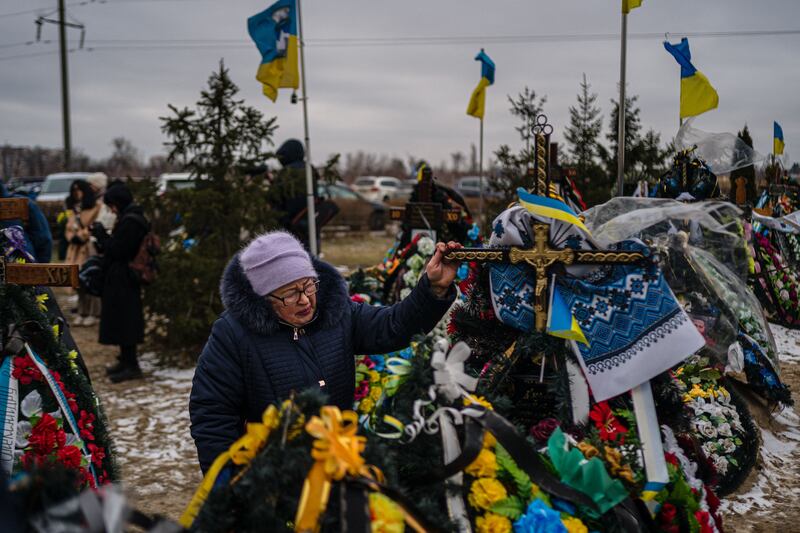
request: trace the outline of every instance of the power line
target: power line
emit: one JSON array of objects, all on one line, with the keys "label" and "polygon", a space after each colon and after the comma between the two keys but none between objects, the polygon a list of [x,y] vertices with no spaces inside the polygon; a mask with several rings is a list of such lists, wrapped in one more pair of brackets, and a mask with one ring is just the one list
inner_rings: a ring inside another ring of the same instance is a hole
[{"label": "power line", "polygon": [[[490,36],[440,36],[402,37],[324,38],[307,39],[306,44],[311,47],[324,48],[349,47],[398,46],[439,46],[477,44],[514,44],[560,42],[591,42],[614,41],[620,39],[617,33],[573,34],[561,34]],[[210,39],[86,39],[87,51],[140,50],[221,49],[252,48],[252,42],[245,39]],[[784,30],[737,30],[713,32],[671,32],[667,33],[647,32],[629,34],[629,39],[641,40],[663,39],[671,36],[683,36],[695,38],[734,38],[775,37],[800,35],[800,29],[786,29]],[[0,56],[0,60],[33,57],[30,53],[7,56]],[[188,1],[190,0],[115,0],[117,2]],[[29,44],[29,42],[0,45],[0,48]],[[35,55],[47,55],[46,51]]]}]

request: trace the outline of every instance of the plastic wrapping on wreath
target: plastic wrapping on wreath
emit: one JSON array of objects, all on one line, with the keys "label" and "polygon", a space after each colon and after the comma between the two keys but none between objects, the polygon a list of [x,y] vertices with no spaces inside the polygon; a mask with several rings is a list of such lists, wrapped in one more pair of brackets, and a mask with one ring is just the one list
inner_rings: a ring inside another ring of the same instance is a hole
[{"label": "plastic wrapping on wreath", "polygon": [[688,244],[706,250],[723,263],[744,282],[747,278],[748,267],[745,244],[740,232],[740,210],[732,204],[713,200],[688,204],[670,199],[618,197],[584,212],[586,226],[590,229],[595,240],[602,246],[628,239],[637,238],[657,246],[668,246],[672,236],[683,230],[688,236]]},{"label": "plastic wrapping on wreath", "polygon": [[[754,294],[747,288],[748,262],[745,242],[741,233],[740,210],[730,203],[715,201],[707,201],[688,204],[669,199],[618,197],[584,212],[585,223],[601,246],[631,238],[638,238],[652,244],[654,248],[669,251],[673,273],[666,267],[665,275],[674,292],[686,302],[691,300],[692,293],[698,293],[708,300],[710,306],[720,308],[712,327],[705,327],[704,333],[711,342],[704,351],[726,364],[729,344],[735,342],[738,329],[736,322],[750,324],[750,334],[760,332],[759,342],[769,355],[769,359],[776,373],[780,371],[776,358],[777,350],[761,306]],[[675,262],[686,261],[685,267],[696,275],[675,272]]]},{"label": "plastic wrapping on wreath", "polygon": [[729,173],[736,169],[752,165],[764,160],[765,156],[756,151],[733,133],[718,133],[706,132],[692,127],[694,116],[685,121],[676,134],[674,145],[677,150],[688,149],[696,146],[695,155],[704,160],[716,175]]}]

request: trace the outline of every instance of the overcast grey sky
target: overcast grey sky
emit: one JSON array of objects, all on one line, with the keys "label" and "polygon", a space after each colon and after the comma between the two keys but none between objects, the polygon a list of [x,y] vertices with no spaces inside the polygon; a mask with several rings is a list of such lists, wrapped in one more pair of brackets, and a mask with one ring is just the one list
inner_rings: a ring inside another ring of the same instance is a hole
[{"label": "overcast grey sky", "polygon": [[[497,64],[496,83],[488,89],[485,133],[487,154],[503,143],[519,144],[505,95],[518,93],[526,84],[549,98],[545,109],[560,141],[584,71],[604,112],[604,134],[619,75],[619,40],[492,43],[477,39],[466,44],[335,47],[312,41],[331,38],[488,37],[566,34],[619,34],[620,27],[619,0],[402,0],[303,0],[312,152],[315,161],[334,152],[370,151],[405,158],[409,153],[436,162],[449,160],[451,151],[469,152],[470,143],[477,142],[478,121],[464,113],[468,98],[479,77],[479,64],[472,60],[482,45]],[[220,58],[224,59],[246,102],[279,119],[276,143],[290,136],[302,137],[301,106],[289,104],[290,91],[283,90],[276,105],[264,98],[254,77],[260,58],[255,46],[247,41],[246,18],[272,3],[268,0],[108,0],[104,3],[67,1],[73,18],[85,24],[87,44],[96,50],[70,53],[73,146],[95,157],[107,157],[113,136],[127,136],[145,156],[163,152],[159,116],[167,113],[167,103],[192,106]],[[782,124],[788,153],[800,153],[800,102],[796,96],[800,82],[800,34],[745,37],[690,37],[694,65],[706,74],[720,95],[720,107],[697,118],[695,127],[708,131],[736,131],[747,122],[760,152],[771,152],[773,119]],[[717,32],[800,29],[800,3],[795,0],[647,0],[628,17],[630,34],[654,32],[660,36],[628,41],[628,92],[639,96],[643,127],[658,130],[665,141],[675,135],[678,123],[679,66],[661,45],[665,31],[675,43],[683,32]],[[12,16],[2,15],[42,7],[42,13],[57,6],[55,0],[3,0],[0,4],[0,143],[57,147],[62,144],[56,25],[45,25],[42,36],[51,43],[18,44],[35,39],[35,12]],[[165,48],[152,40],[186,40],[209,41],[204,48]],[[147,47],[104,40],[148,40]],[[70,47],[77,47],[78,32],[71,31]]]}]

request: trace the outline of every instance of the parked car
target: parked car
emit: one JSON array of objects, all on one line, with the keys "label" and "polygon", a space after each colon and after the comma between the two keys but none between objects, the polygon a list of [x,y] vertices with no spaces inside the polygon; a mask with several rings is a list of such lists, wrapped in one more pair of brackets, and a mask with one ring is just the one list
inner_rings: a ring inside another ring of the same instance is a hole
[{"label": "parked car", "polygon": [[34,177],[28,177],[22,178],[16,177],[10,179],[6,184],[9,191],[18,194],[26,196],[31,199],[35,200],[41,190],[44,179],[40,178]]},{"label": "parked car", "polygon": [[[455,189],[460,194],[465,197],[480,197],[480,177],[476,176],[461,177],[457,182]],[[497,194],[491,186],[488,177],[484,176],[483,181],[484,196],[487,197],[493,196]]]},{"label": "parked car", "polygon": [[41,191],[35,200],[49,221],[53,225],[58,215],[64,208],[65,201],[69,194],[71,184],[78,179],[85,179],[93,173],[83,172],[63,172],[48,175],[42,184]]},{"label": "parked car", "polygon": [[161,196],[169,191],[180,190],[194,188],[196,184],[195,182],[196,178],[189,173],[164,173],[159,176],[157,183],[157,194]]},{"label": "parked car", "polygon": [[332,219],[329,225],[334,226],[347,226],[353,229],[381,230],[386,226],[388,207],[382,203],[370,200],[350,189],[344,184],[335,184],[319,183],[318,188],[318,195],[335,203],[339,209],[339,213]]},{"label": "parked car", "polygon": [[367,199],[372,201],[387,202],[392,199],[399,197],[401,186],[401,181],[397,178],[385,176],[367,176],[357,178],[354,183],[353,189]]}]

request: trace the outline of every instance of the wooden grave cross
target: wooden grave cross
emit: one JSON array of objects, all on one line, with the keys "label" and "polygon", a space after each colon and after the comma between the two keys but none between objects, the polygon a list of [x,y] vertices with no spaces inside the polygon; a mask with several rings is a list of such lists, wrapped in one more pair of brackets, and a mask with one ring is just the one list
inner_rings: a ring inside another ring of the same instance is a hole
[{"label": "wooden grave cross", "polygon": [[[612,250],[576,250],[569,248],[560,249],[551,246],[549,239],[550,225],[545,223],[533,223],[534,245],[530,250],[518,247],[504,248],[463,248],[447,252],[444,257],[449,260],[468,261],[483,263],[496,263],[525,264],[534,269],[536,276],[534,310],[535,329],[546,334],[549,282],[553,277],[555,268],[570,265],[598,265],[631,264],[644,259],[644,255],[638,252],[623,252]],[[643,494],[645,500],[657,493],[669,480],[652,392],[649,381],[631,390],[635,416],[642,446],[648,483]],[[548,197],[549,184],[545,147],[549,145],[549,136],[553,129],[540,114],[534,127],[536,147],[534,166],[536,178],[535,193]],[[646,502],[653,514],[658,505],[650,499]]]},{"label": "wooden grave cross", "polygon": [[421,174],[417,189],[417,201],[406,203],[405,207],[391,207],[390,212],[390,220],[403,222],[411,232],[411,239],[419,232],[429,233],[432,240],[436,240],[444,223],[458,222],[462,212],[458,209],[447,209],[437,202],[433,202],[433,179],[431,169],[426,166],[421,170]]},{"label": "wooden grave cross", "polygon": [[[0,254],[0,286],[8,284],[50,286],[65,286],[78,288],[78,265],[63,263],[24,263],[6,262],[5,257]],[[28,198],[0,198],[0,221],[7,220],[20,220],[24,222],[28,220]]]}]

